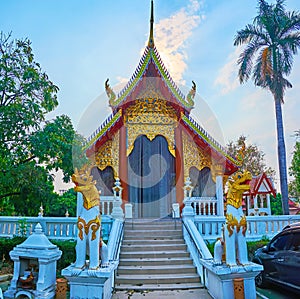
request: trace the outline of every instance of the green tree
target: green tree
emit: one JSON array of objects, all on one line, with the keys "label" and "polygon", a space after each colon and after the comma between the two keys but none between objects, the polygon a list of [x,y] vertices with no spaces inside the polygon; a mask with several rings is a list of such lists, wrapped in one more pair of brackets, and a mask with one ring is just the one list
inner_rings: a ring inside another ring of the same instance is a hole
[{"label": "green tree", "polygon": [[[294,179],[289,185],[289,192],[291,196],[296,198],[299,203],[300,199],[300,142],[297,140],[296,141],[294,148],[293,156],[290,168],[289,167],[290,173],[290,175],[294,177]],[[297,131],[296,134],[297,139],[300,137],[300,131]]]},{"label": "green tree", "polygon": [[246,144],[246,137],[242,135],[235,141],[231,141],[227,144],[227,148],[231,156],[235,157],[238,156],[241,147],[245,144],[245,148],[243,160],[240,170],[243,171],[247,170],[251,172],[252,175],[256,176],[264,172],[274,180],[276,174],[275,170],[270,167],[266,166],[265,158],[265,153],[259,149],[256,145],[250,144]]},{"label": "green tree", "polygon": [[69,117],[65,115],[59,116],[47,121],[47,114],[55,109],[58,104],[57,97],[58,87],[51,82],[46,74],[35,60],[32,52],[31,43],[28,39],[19,39],[13,40],[10,35],[1,34],[0,34],[0,159],[0,207],[4,203],[13,205],[15,214],[32,215],[37,215],[40,203],[51,202],[53,195],[53,177],[49,174],[50,170],[62,169],[64,174],[64,180],[68,181],[73,172],[72,153],[73,140],[76,135]]},{"label": "green tree", "polygon": [[277,193],[275,198],[271,193],[270,198],[271,210],[271,214],[273,215],[282,215],[282,201],[281,194],[279,193]]},{"label": "green tree", "polygon": [[74,190],[73,187],[65,192],[61,195],[56,194],[56,197],[53,198],[49,207],[48,208],[47,216],[60,217],[66,216],[65,215],[67,209],[70,217],[75,217],[76,215],[77,199],[77,194]]},{"label": "green tree", "polygon": [[300,44],[300,35],[299,31],[300,25],[300,14],[294,11],[290,12],[285,10],[284,4],[285,0],[276,0],[276,4],[269,4],[263,0],[258,0],[258,14],[254,19],[252,24],[248,24],[245,28],[237,32],[234,41],[234,46],[246,45],[241,54],[238,61],[239,67],[239,78],[241,83],[245,82],[252,76],[255,85],[267,89],[272,93],[275,104],[277,132],[278,156],[280,180],[283,208],[284,214],[289,214],[288,197],[287,172],[283,122],[282,117],[282,105],[284,102],[284,94],[287,88],[292,88],[291,84],[285,77],[291,73],[293,61],[293,55],[296,55]]}]

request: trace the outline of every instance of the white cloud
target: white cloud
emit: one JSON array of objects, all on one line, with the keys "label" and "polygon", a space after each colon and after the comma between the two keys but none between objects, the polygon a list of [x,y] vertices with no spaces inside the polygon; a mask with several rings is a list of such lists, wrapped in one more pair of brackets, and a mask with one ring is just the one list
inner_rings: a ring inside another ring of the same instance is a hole
[{"label": "white cloud", "polygon": [[238,67],[237,62],[239,55],[241,51],[241,47],[237,47],[234,52],[229,55],[227,59],[228,62],[218,71],[218,75],[214,83],[217,86],[221,86],[221,94],[223,95],[228,93],[236,89],[239,85],[240,84],[238,78]]},{"label": "white cloud", "polygon": [[187,46],[187,41],[192,34],[193,29],[197,27],[205,16],[199,12],[203,2],[196,0],[190,0],[188,5],[182,8],[168,18],[163,19],[154,25],[154,35],[155,44],[167,69],[170,73],[174,81],[181,84],[184,84],[183,75],[187,67],[187,54],[185,50]]}]

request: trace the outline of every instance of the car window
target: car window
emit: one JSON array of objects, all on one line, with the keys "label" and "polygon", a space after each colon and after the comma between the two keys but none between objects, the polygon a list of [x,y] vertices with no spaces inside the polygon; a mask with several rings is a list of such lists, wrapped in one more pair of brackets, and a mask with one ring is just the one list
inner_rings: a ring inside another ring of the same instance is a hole
[{"label": "car window", "polygon": [[300,251],[300,233],[297,233],[293,234],[292,242],[291,243],[290,250],[295,251]]},{"label": "car window", "polygon": [[291,234],[288,234],[280,236],[274,240],[270,243],[270,247],[269,247],[271,251],[275,251],[284,250],[288,249],[292,236]]}]

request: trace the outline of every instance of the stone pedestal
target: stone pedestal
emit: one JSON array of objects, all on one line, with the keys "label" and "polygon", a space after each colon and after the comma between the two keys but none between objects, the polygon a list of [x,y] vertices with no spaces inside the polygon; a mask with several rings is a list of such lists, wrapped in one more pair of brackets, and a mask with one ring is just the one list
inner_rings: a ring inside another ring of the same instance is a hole
[{"label": "stone pedestal", "polygon": [[70,265],[70,266],[62,270],[62,275],[69,281],[70,289],[70,298],[75,299],[84,299],[88,298],[99,299],[110,299],[112,296],[112,292],[114,284],[114,272],[118,266],[115,262],[110,262],[108,266],[104,268],[100,268],[92,272],[87,269],[82,270],[77,276],[73,274],[74,265]]},{"label": "stone pedestal", "polygon": [[[201,263],[206,269],[206,279],[205,283],[209,293],[215,299],[230,299],[235,298],[256,299],[255,277],[263,270],[262,266],[254,263],[250,263],[245,267],[243,266],[229,267],[225,264],[221,265],[215,265],[213,260],[202,260]],[[237,294],[237,292],[241,293],[241,289],[243,294]]]},{"label": "stone pedestal", "polygon": [[22,244],[18,245],[10,252],[10,256],[14,263],[14,271],[10,286],[4,294],[5,298],[19,298],[51,299],[55,297],[56,275],[56,264],[62,253],[56,245],[52,244],[44,234],[43,234],[41,225],[38,223],[33,234],[28,237]]}]

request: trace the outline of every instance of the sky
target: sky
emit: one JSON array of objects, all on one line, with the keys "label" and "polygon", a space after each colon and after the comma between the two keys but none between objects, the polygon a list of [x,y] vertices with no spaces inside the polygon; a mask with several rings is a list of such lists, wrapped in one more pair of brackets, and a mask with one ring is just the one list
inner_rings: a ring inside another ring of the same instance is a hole
[{"label": "sky", "polygon": [[[101,0],[42,0],[14,0],[8,1],[0,0],[1,17],[0,22],[0,30],[6,33],[12,32],[14,38],[30,38],[35,57],[49,77],[60,89],[58,95],[59,107],[47,117],[63,114],[70,115],[75,128],[81,133],[88,136],[100,125],[111,112],[105,92],[104,83],[108,77],[115,92],[129,80],[137,66],[147,43],[149,31],[150,0],[105,1]],[[233,42],[236,32],[252,22],[257,12],[257,1],[253,0],[154,0],[154,41],[160,55],[172,78],[184,93],[191,88],[192,80],[197,84],[197,95],[194,108],[190,114],[218,141],[224,145],[242,135],[246,136],[249,143],[257,145],[264,153],[267,165],[275,169],[278,175],[276,129],[274,102],[271,93],[254,86],[252,80],[240,86],[237,76],[238,68],[236,62],[241,49],[233,46]],[[295,142],[294,132],[300,129],[300,107],[299,103],[300,87],[300,55],[294,58],[293,70],[289,78],[294,87],[286,92],[283,110],[287,159],[289,168]],[[300,11],[300,0],[286,0],[286,9]],[[275,186],[279,189],[279,183],[276,179]]]}]

